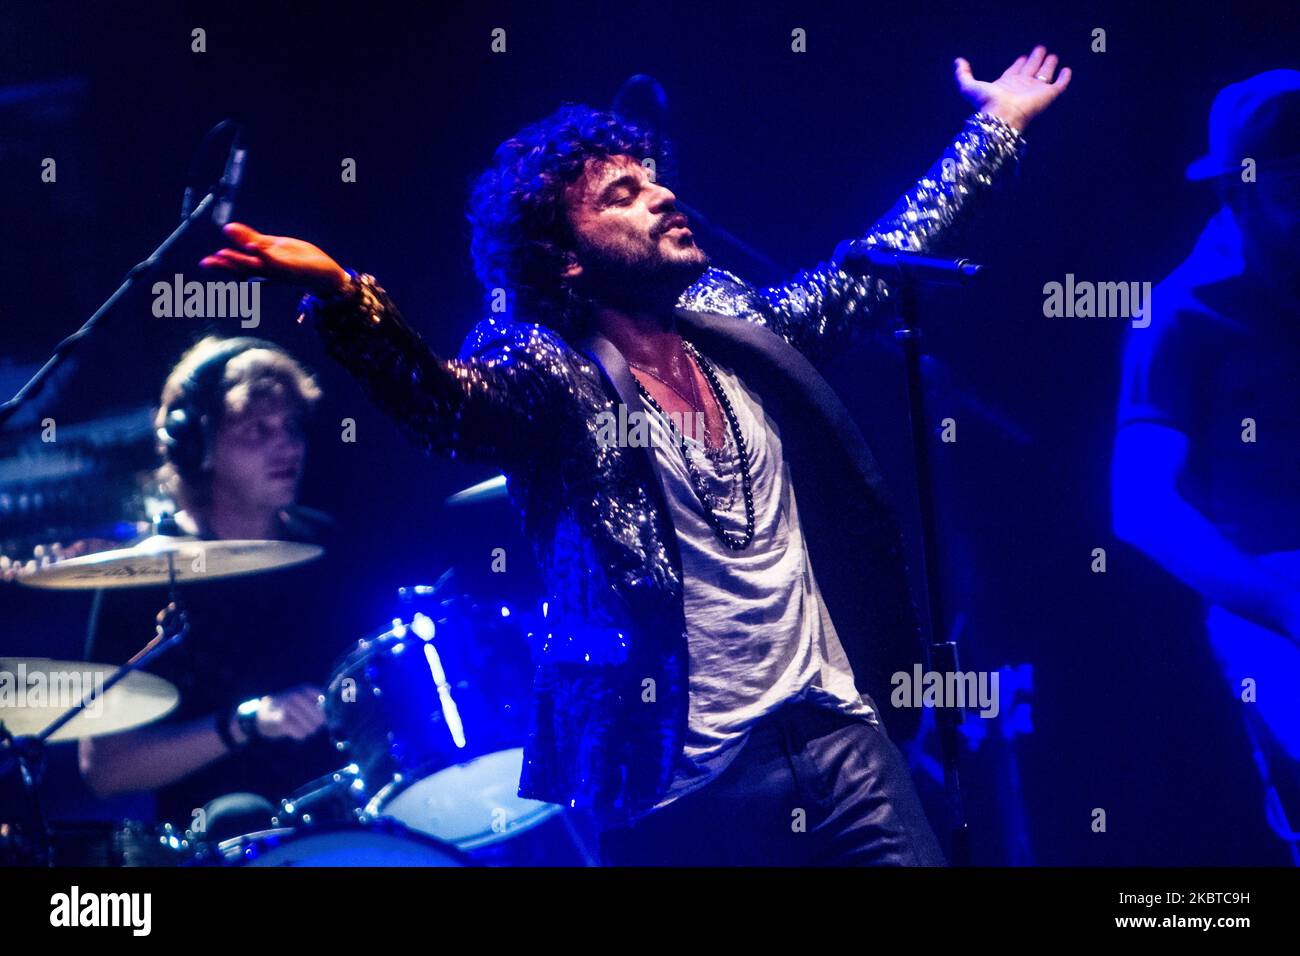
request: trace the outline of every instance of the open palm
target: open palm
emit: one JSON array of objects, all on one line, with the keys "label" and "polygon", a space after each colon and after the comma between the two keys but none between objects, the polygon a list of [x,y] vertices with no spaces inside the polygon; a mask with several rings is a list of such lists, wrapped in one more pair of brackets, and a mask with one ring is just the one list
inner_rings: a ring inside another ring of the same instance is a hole
[{"label": "open palm", "polygon": [[1068,87],[1072,73],[1067,66],[1054,77],[1058,64],[1058,57],[1039,45],[1028,54],[1018,57],[996,81],[981,81],[974,78],[969,61],[959,57],[955,62],[957,83],[962,94],[980,110],[999,117],[1019,129],[1023,129],[1032,119],[1044,110]]},{"label": "open palm", "polygon": [[347,272],[321,249],[303,240],[291,237],[263,234],[242,223],[231,223],[223,227],[224,236],[234,244],[204,257],[200,262],[201,267],[221,269],[235,273],[244,278],[268,278],[293,282],[316,292],[333,292],[347,284]]}]

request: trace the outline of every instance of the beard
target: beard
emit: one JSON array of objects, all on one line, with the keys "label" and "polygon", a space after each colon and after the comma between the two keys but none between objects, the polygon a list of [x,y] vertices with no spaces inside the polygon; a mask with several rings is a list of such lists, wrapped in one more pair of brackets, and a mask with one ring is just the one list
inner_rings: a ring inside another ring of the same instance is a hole
[{"label": "beard", "polygon": [[672,307],[686,290],[706,272],[710,265],[709,256],[693,242],[685,246],[674,245],[670,252],[664,253],[660,234],[649,246],[627,242],[598,247],[579,240],[579,253],[584,275],[577,289],[592,302],[630,309]]}]

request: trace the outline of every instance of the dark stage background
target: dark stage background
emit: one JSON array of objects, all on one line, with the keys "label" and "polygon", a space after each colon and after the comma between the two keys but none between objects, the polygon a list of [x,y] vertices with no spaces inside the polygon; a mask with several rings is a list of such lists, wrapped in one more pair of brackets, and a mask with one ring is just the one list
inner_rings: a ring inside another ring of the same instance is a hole
[{"label": "dark stage background", "polygon": [[[269,232],[307,237],[350,266],[375,273],[436,350],[451,355],[483,309],[469,262],[466,186],[503,137],[569,99],[605,107],[629,74],[650,73],[666,86],[681,169],[677,195],[770,257],[780,268],[769,272],[705,232],[699,240],[717,263],[766,284],[827,257],[837,241],[863,232],[941,152],[970,111],[952,81],[952,58],[962,54],[988,80],[1039,41],[1075,71],[1071,89],[1029,129],[1023,169],[969,219],[955,247],[989,265],[989,281],[975,291],[926,297],[930,351],[945,368],[932,412],[959,420],[959,442],[945,448],[940,488],[951,607],[965,612],[964,665],[1033,664],[1032,732],[1015,740],[1032,860],[1047,864],[1210,864],[1287,862],[1263,821],[1262,792],[1229,696],[1198,624],[1197,598],[1111,534],[1106,498],[1122,320],[1044,319],[1042,284],[1065,276],[1155,283],[1183,258],[1215,204],[1208,190],[1183,181],[1183,167],[1205,149],[1208,106],[1219,87],[1265,69],[1296,66],[1300,21],[1292,4],[882,4],[389,5],[370,4],[3,4],[0,56],[0,391],[9,396],[175,224],[187,166],[206,129],[227,115],[247,123],[248,170],[235,218]],[[325,394],[301,501],[334,514],[355,537],[356,606],[378,626],[390,615],[392,590],[457,566],[471,585],[518,599],[534,587],[511,513],[501,501],[449,511],[442,498],[493,473],[483,468],[421,459],[293,320],[296,293],[265,287],[259,334],[286,345],[319,373]],[[200,331],[194,320],[153,318],[147,285],[120,307],[36,408],[67,423],[154,402],[167,368]],[[901,376],[891,351],[866,342],[825,365],[905,502],[911,495]],[[89,598],[0,589],[0,653],[78,657]],[[969,780],[977,861],[1008,861],[1006,818],[1016,798],[986,760]],[[94,816],[66,753],[55,761],[61,813]],[[205,230],[162,267],[202,279],[195,263],[215,237]],[[492,547],[515,556],[506,582],[487,573]],[[508,54],[490,53],[489,30],[507,28]],[[40,160],[58,158],[58,184],[40,183]],[[791,28],[807,29],[809,53],[790,53]],[[357,420],[357,443],[337,441],[340,418]],[[206,28],[208,53],[190,53],[190,29]],[[357,183],[340,183],[341,158],[357,159]],[[1108,573],[1089,571],[1094,547],[1108,550]],[[1089,52],[1094,27],[1107,30],[1107,53]],[[1091,832],[1091,811],[1106,808],[1108,832]]]}]

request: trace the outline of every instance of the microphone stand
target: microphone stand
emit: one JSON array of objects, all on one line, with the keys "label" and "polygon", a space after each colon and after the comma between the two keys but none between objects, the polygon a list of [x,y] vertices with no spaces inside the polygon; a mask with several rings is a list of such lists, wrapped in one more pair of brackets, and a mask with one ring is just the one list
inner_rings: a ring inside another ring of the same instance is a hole
[{"label": "microphone stand", "polygon": [[[944,260],[849,241],[838,246],[832,259],[850,270],[888,281],[894,294],[896,326],[894,334],[903,352],[910,435],[922,538],[921,556],[930,624],[930,641],[927,648],[927,668],[942,675],[959,671],[958,649],[954,634],[948,634],[944,612],[938,537],[930,457],[931,434],[925,409],[920,327],[917,304],[917,287],[922,283],[966,284],[974,281],[983,267],[966,259]],[[952,862],[957,866],[970,865],[969,831],[960,779],[961,727],[965,709],[952,702],[953,706],[936,707],[935,718],[941,753]]]},{"label": "microphone stand", "polygon": [[[184,215],[180,223],[172,232],[149,256],[131,268],[120,286],[79,329],[60,342],[46,362],[35,374],[12,398],[0,405],[0,430],[16,414],[23,404],[37,394],[51,375],[68,357],[83,340],[90,336],[103,317],[130,291],[141,276],[156,267],[166,253],[187,233],[194,223],[203,218],[209,210],[226,192],[224,176],[222,182],[212,188],[188,214]],[[223,121],[219,128],[230,121]]]},{"label": "microphone stand", "polygon": [[[898,288],[897,312],[898,326],[894,333],[903,350],[910,432],[922,535],[922,559],[930,624],[930,638],[927,666],[930,671],[945,674],[959,670],[957,643],[953,639],[940,640],[946,633],[939,565],[939,550],[929,450],[930,435],[924,404],[924,383],[921,366],[920,329],[916,319],[915,283],[905,280]],[[959,729],[964,716],[963,708],[949,700],[951,706],[937,707],[935,716],[942,760],[952,860],[956,866],[969,866],[969,832],[960,780],[959,760],[961,745]]]}]

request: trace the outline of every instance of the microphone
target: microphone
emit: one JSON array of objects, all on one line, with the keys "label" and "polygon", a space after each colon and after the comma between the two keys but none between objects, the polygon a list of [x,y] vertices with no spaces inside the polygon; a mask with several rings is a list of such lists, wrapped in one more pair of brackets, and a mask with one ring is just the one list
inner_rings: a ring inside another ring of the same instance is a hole
[{"label": "microphone", "polygon": [[611,111],[655,133],[662,133],[667,126],[668,112],[666,91],[658,80],[646,74],[636,74],[626,80],[613,99]]},{"label": "microphone", "polygon": [[242,127],[237,130],[221,178],[215,188],[216,198],[213,214],[213,223],[219,227],[223,226],[229,222],[232,214],[235,198],[242,180],[247,151],[242,145]]},{"label": "microphone", "polygon": [[[236,186],[242,176],[243,152],[240,148],[243,127],[230,119],[224,119],[212,127],[204,136],[193,156],[188,170],[186,187],[183,195],[180,218],[183,222],[192,215],[197,197],[206,193],[217,193],[217,199],[232,180]],[[216,187],[196,186],[199,176],[199,167],[205,164],[211,144],[218,135],[233,127],[235,131],[221,179]],[[229,203],[224,213],[228,220],[230,209]],[[233,191],[230,197],[233,203]],[[237,149],[241,155],[236,156]]]},{"label": "microphone", "polygon": [[928,283],[959,285],[972,283],[984,267],[965,258],[955,259],[936,258],[876,245],[871,247],[862,240],[846,240],[836,247],[831,260],[847,272],[859,274],[869,274],[883,279],[906,280]]}]

